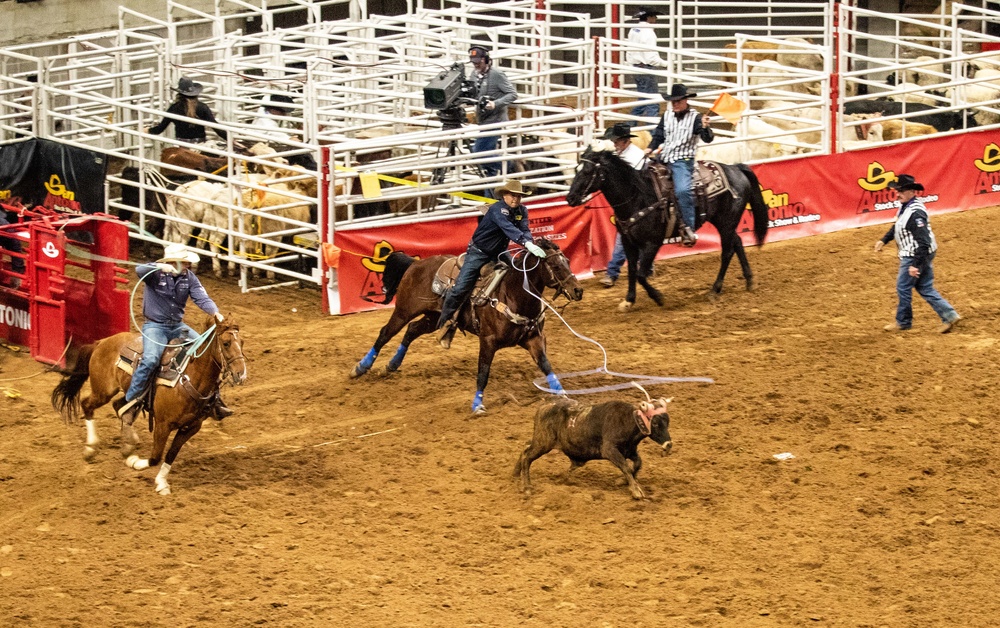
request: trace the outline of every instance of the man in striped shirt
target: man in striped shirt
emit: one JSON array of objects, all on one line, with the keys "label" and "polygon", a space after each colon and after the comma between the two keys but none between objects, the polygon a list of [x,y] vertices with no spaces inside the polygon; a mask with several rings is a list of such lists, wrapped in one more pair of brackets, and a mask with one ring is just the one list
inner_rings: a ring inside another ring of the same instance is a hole
[{"label": "man in striped shirt", "polygon": [[668,165],[671,170],[675,192],[681,215],[680,232],[683,246],[693,246],[697,238],[694,232],[696,222],[692,181],[696,151],[699,139],[706,142],[713,142],[714,134],[709,125],[709,116],[699,114],[689,106],[688,99],[698,95],[688,92],[684,84],[674,84],[670,93],[662,95],[665,100],[671,103],[671,110],[666,112],[653,132],[647,154],[659,149],[659,160]]},{"label": "man in striped shirt", "polygon": [[917,196],[917,192],[924,192],[924,186],[916,181],[911,174],[899,174],[898,179],[887,186],[897,191],[901,205],[895,222],[875,245],[874,250],[878,253],[890,240],[895,239],[900,261],[896,287],[898,298],[898,303],[895,322],[883,327],[887,331],[909,330],[912,325],[912,293],[914,289],[925,299],[941,319],[942,323],[938,330],[941,334],[950,332],[960,317],[953,307],[940,295],[933,285],[933,261],[937,248],[935,237],[930,227],[928,214],[923,203]]}]

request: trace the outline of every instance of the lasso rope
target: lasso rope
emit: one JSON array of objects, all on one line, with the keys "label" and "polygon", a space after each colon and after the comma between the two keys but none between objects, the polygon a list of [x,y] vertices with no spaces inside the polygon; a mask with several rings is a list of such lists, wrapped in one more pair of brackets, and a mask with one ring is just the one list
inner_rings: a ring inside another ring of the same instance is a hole
[{"label": "lasso rope", "polygon": [[[512,267],[524,274],[523,285],[526,292],[540,301],[544,308],[548,308],[576,337],[595,345],[601,350],[603,357],[603,365],[595,369],[555,375],[561,381],[568,379],[596,375],[605,375],[633,380],[625,383],[588,388],[572,389],[558,391],[548,387],[548,381],[546,377],[537,378],[532,382],[538,389],[551,394],[590,394],[630,388],[636,386],[645,391],[638,383],[649,385],[669,383],[714,383],[713,378],[699,377],[672,377],[622,373],[608,370],[608,354],[604,347],[598,342],[575,331],[556,309],[538,294],[533,293],[530,288],[528,280],[528,272],[534,268],[528,269],[526,263],[519,268],[516,263],[518,256],[511,255]],[[524,255],[522,259],[526,261],[528,256]]]}]

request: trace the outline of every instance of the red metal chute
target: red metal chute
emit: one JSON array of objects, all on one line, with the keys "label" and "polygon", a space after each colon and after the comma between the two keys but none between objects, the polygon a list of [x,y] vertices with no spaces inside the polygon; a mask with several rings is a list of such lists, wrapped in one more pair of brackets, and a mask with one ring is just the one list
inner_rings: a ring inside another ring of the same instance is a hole
[{"label": "red metal chute", "polygon": [[[129,329],[129,291],[124,288],[126,269],[118,266],[116,260],[128,260],[128,230],[126,224],[107,214],[68,214],[39,207],[30,210],[4,205],[4,209],[18,214],[18,222],[0,227],[0,236],[9,246],[0,248],[0,336],[9,342],[28,346],[34,359],[44,363],[65,367],[65,356],[69,345],[87,344]],[[11,242],[19,244],[21,251],[9,250]]]}]

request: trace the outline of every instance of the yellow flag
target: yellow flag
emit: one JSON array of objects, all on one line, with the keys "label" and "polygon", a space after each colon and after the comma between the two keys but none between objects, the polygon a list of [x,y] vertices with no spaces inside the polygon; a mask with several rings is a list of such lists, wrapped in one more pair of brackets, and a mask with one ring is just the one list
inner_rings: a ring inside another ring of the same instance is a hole
[{"label": "yellow flag", "polygon": [[748,107],[746,103],[726,93],[721,93],[710,110],[718,114],[734,125],[739,122],[743,113]]},{"label": "yellow flag", "polygon": [[373,172],[363,172],[359,174],[362,190],[362,196],[367,199],[377,198],[381,198],[381,189],[377,173]]}]

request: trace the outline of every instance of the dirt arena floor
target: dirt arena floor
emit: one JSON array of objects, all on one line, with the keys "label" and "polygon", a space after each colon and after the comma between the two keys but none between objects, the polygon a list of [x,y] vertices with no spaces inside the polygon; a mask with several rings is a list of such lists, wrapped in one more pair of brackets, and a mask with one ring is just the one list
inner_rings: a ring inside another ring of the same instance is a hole
[{"label": "dirt arena floor", "polygon": [[[996,626],[1000,610],[995,584],[1000,581],[1000,489],[997,421],[1000,207],[933,218],[940,248],[937,286],[965,317],[953,333],[940,336],[932,310],[919,300],[912,332],[884,333],[894,311],[895,248],[871,252],[882,226],[769,245],[750,252],[760,289],[746,293],[737,268],[714,304],[704,295],[718,267],[717,253],[658,263],[654,281],[669,297],[662,309],[643,297],[630,315],[615,311],[624,287],[607,290],[588,279],[584,300],[564,310],[572,326],[608,348],[611,370],[660,375],[713,377],[716,384],[656,385],[654,396],[671,396],[672,456],[644,442],[641,480],[650,499],[634,502],[609,462],[595,461],[567,476],[568,459],[553,451],[532,466],[535,494],[525,497],[510,476],[543,397],[530,383],[537,374],[526,353],[512,349],[499,354],[486,396],[487,416],[470,417],[477,343],[461,335],[448,353],[426,338],[415,343],[401,372],[387,378],[379,372],[397,343],[390,344],[373,373],[358,381],[346,377],[389,316],[388,311],[332,318],[320,314],[317,290],[282,289],[243,296],[231,283],[205,279],[210,295],[242,321],[251,368],[251,383],[225,393],[238,415],[206,426],[182,451],[170,477],[174,494],[164,498],[153,492],[154,469],[136,472],[122,465],[112,410],[103,411],[99,427],[105,446],[90,465],[82,460],[83,425],[65,426],[48,403],[58,376],[41,370],[27,355],[0,349],[0,384],[18,397],[0,396],[0,621],[1,626],[772,626]],[[549,318],[550,358],[560,373],[595,368],[601,355]],[[637,390],[583,398],[640,400]],[[796,457],[779,463],[773,456],[785,451]]]}]

